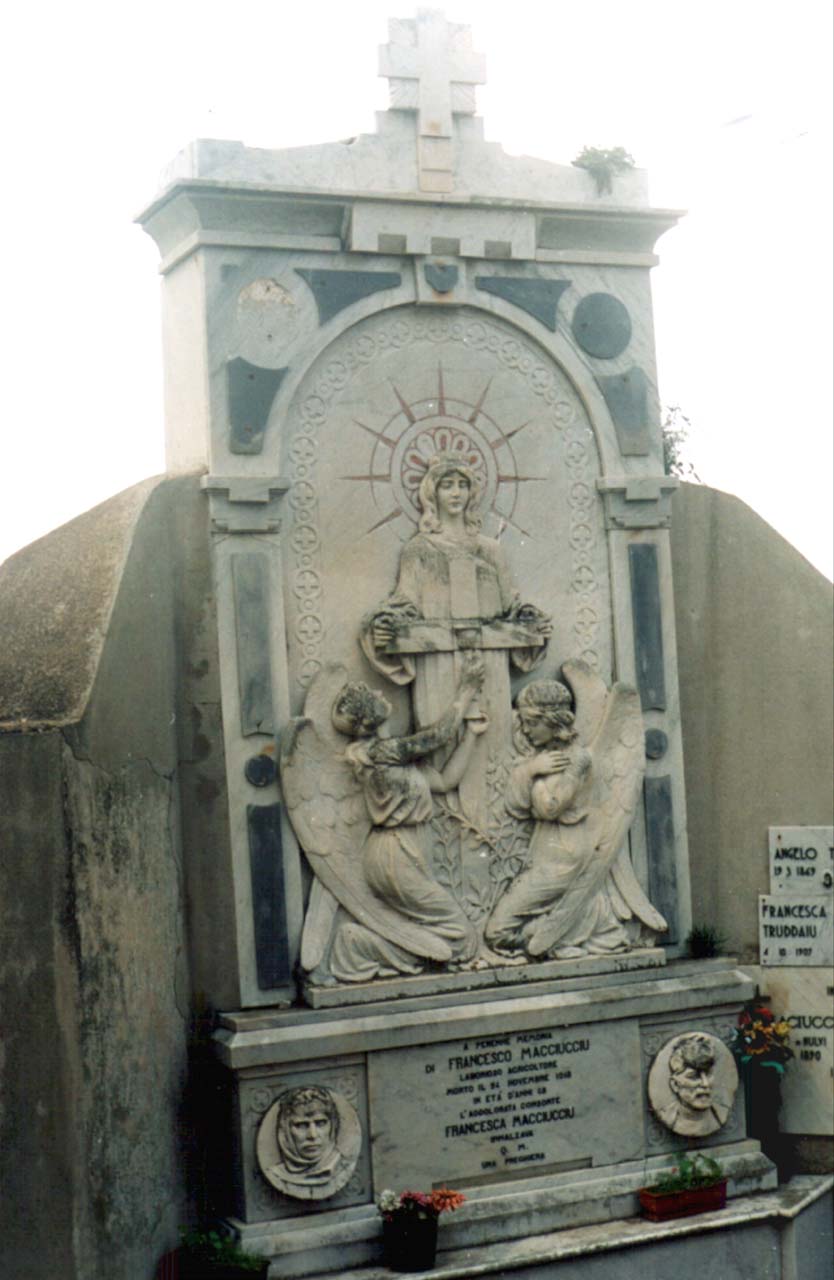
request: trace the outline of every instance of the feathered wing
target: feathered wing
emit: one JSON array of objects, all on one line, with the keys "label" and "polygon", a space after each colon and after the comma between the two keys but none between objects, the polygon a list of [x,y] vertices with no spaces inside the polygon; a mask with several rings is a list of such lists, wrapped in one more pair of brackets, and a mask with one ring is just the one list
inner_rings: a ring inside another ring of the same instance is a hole
[{"label": "feathered wing", "polygon": [[581,744],[586,746],[591,744],[599,732],[607,706],[609,691],[605,682],[591,666],[581,659],[569,659],[561,667],[561,677],[573,692],[575,708],[575,728]]},{"label": "feathered wing", "polygon": [[601,857],[608,865],[616,894],[611,894],[616,910],[619,898],[629,911],[624,917],[635,916],[655,932],[664,932],[668,927],[667,922],[649,901],[633,870],[626,842],[626,838],[638,804],[645,768],[644,728],[638,692],[632,687],[618,682],[613,686],[593,749],[603,779],[599,799],[604,818],[599,848]]},{"label": "feathered wing", "polygon": [[554,908],[543,917],[529,938],[528,949],[533,955],[544,955],[577,926],[581,917],[610,874],[615,910],[623,919],[635,915],[658,932],[668,927],[662,917],[649,903],[634,874],[624,842],[636,808],[645,766],[642,716],[637,692],[628,685],[616,683],[607,695],[600,719],[599,712],[599,686],[605,684],[583,663],[564,663],[563,674],[576,695],[578,724],[583,689],[591,695],[595,705],[585,724],[597,721],[598,729],[590,745],[595,775],[593,810],[588,819],[588,836],[594,846],[580,872]]},{"label": "feathered wing", "polygon": [[303,717],[291,721],[282,737],[280,759],[283,794],[292,826],[317,880],[326,892],[315,888],[311,895],[302,938],[302,965],[309,971],[323,959],[332,929],[337,904],[341,905],[355,920],[416,955],[440,961],[451,959],[451,947],[443,940],[390,908],[369,889],[362,870],[362,854],[371,824],[360,785],[343,755],[348,741],[332,726],[331,713],[336,696],[351,676],[342,664],[327,664],[317,676],[309,688]]}]

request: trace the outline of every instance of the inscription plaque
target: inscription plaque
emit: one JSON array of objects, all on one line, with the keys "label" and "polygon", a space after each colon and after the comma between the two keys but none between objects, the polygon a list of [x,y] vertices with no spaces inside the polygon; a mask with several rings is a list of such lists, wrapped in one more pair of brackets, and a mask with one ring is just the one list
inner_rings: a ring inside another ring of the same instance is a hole
[{"label": "inscription plaque", "polygon": [[764,966],[831,966],[834,962],[834,933],[832,929],[832,898],[830,894],[799,895],[793,894],[759,895],[760,963]]},{"label": "inscription plaque", "polygon": [[770,827],[768,833],[770,869],[770,892],[777,893],[807,895],[834,891],[834,827]]},{"label": "inscription plaque", "polygon": [[565,1167],[589,1167],[638,1157],[642,1148],[642,1114],[638,1028],[634,1022],[606,1026],[586,1025],[568,1029],[539,1029],[376,1053],[369,1058],[373,1166],[377,1187],[404,1185],[469,1185],[546,1173]]},{"label": "inscription plaque", "polygon": [[767,988],[772,1007],[781,1011],[791,1028],[790,1044],[795,1054],[782,1080],[783,1105],[780,1114],[780,1128],[784,1133],[830,1135],[834,1129],[834,991],[831,972],[824,969],[796,972],[790,969],[771,969],[767,976]]}]

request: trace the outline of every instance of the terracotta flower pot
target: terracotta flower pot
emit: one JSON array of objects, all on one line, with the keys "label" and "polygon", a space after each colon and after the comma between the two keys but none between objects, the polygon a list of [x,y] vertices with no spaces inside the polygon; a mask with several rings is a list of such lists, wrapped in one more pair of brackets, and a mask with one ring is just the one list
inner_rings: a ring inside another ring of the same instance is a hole
[{"label": "terracotta flower pot", "polygon": [[658,1193],[645,1188],[639,1190],[639,1199],[644,1216],[653,1221],[659,1221],[716,1210],[725,1207],[727,1183],[726,1179],[710,1186],[679,1191]]},{"label": "terracotta flower pot", "polygon": [[395,1212],[388,1218],[383,1218],[383,1238],[386,1264],[393,1270],[404,1272],[416,1272],[430,1270],[436,1262],[438,1220],[435,1214],[422,1217],[410,1212]]}]

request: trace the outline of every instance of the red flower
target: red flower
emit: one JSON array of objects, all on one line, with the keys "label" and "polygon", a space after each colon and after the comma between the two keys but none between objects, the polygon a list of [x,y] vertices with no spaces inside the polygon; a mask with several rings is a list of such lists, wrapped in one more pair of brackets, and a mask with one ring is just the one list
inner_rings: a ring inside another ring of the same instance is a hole
[{"label": "red flower", "polygon": [[466,1197],[462,1194],[444,1187],[433,1190],[430,1197],[432,1207],[438,1214],[448,1210],[455,1210],[461,1206],[465,1201]]}]

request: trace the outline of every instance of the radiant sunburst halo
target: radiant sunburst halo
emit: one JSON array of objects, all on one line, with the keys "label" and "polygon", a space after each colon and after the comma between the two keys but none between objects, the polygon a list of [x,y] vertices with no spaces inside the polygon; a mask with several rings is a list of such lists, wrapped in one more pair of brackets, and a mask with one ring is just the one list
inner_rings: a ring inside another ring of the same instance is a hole
[{"label": "radiant sunburst halo", "polygon": [[498,519],[498,537],[508,525],[529,536],[515,519],[520,483],[543,480],[545,476],[519,476],[511,440],[530,424],[530,420],[503,430],[484,408],[492,382],[488,380],[474,403],[452,393],[445,385],[443,368],[438,367],[436,392],[409,402],[392,381],[392,416],[380,426],[354,418],[354,425],[371,438],[371,451],[367,473],[342,478],[368,484],[380,517],[368,527],[368,533],[399,520],[398,535],[404,540],[411,535],[420,515],[417,499],[418,488],[432,457],[440,452],[456,454],[474,472],[483,490],[483,512]]}]

